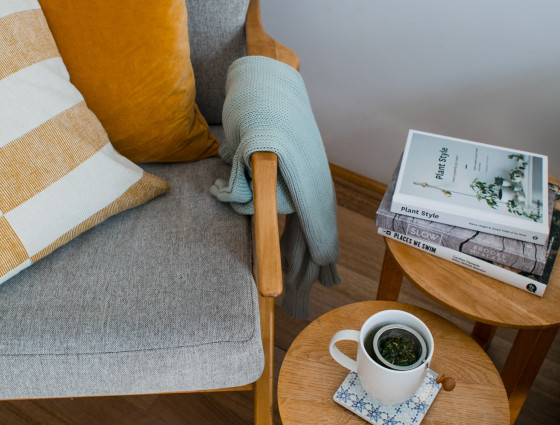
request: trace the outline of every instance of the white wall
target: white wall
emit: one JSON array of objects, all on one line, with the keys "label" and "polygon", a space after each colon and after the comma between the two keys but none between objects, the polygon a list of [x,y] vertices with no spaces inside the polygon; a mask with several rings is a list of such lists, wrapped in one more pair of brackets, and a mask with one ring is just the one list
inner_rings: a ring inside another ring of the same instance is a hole
[{"label": "white wall", "polygon": [[387,182],[402,151],[409,128],[535,152],[549,155],[549,172],[560,177],[560,0],[261,0],[263,23],[272,36],[298,53],[301,60],[301,69],[330,162],[382,182]]}]

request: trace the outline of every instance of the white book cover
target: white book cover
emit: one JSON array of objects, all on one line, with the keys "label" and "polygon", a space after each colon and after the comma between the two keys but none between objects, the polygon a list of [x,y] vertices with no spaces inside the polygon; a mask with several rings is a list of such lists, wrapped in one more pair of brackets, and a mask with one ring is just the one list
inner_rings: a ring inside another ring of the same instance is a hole
[{"label": "white book cover", "polygon": [[542,207],[548,205],[548,161],[547,156],[423,132],[410,130],[407,140],[391,206],[391,212],[443,223],[543,245],[548,237],[548,209]]}]

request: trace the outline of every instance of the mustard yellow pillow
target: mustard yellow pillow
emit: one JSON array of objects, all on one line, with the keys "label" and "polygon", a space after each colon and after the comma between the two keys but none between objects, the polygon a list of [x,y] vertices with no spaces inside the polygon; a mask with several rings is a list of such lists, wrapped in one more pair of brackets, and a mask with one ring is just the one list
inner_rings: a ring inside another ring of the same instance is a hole
[{"label": "mustard yellow pillow", "polygon": [[72,82],[84,96],[88,106],[100,120],[115,148],[123,155],[135,162],[192,161],[215,155],[219,144],[208,130],[208,126],[195,103],[195,83],[191,64],[185,0],[121,0],[117,1],[99,0],[39,0],[59,50],[69,72]]},{"label": "mustard yellow pillow", "polygon": [[12,1],[0,0],[0,284],[80,234],[118,212],[141,204],[170,189],[166,182],[145,172],[139,167],[116,152],[97,118],[87,107],[81,94],[71,83],[37,0],[24,0]]}]

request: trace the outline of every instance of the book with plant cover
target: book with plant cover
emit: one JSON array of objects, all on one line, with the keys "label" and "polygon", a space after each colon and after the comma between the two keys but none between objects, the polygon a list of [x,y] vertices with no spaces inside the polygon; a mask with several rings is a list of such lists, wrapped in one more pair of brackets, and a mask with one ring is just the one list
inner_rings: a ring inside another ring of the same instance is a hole
[{"label": "book with plant cover", "polygon": [[542,276],[538,276],[485,260],[477,258],[456,250],[407,236],[401,233],[379,227],[377,232],[381,235],[409,245],[413,247],[479,273],[500,281],[538,296],[543,296],[551,276],[560,245],[560,188],[555,185],[555,199],[551,223],[550,235],[546,248],[546,260]]},{"label": "book with plant cover", "polygon": [[408,136],[391,205],[392,212],[529,242],[545,245],[549,232],[548,221],[548,157],[542,155],[443,136],[411,130]]},{"label": "book with plant cover", "polygon": [[[394,213],[390,211],[391,203],[400,167],[400,160],[376,212],[376,226],[397,232],[401,234],[456,250],[467,254],[539,276],[543,274],[546,258],[546,245],[541,245],[459,227]],[[552,216],[552,211],[558,186],[549,183],[548,203],[549,227]]]}]

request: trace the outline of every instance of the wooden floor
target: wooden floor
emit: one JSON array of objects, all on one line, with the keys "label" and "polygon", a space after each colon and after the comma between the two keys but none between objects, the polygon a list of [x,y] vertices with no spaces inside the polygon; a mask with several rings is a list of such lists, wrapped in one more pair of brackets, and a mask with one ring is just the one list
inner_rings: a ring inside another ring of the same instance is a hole
[{"label": "wooden floor", "polygon": [[[128,397],[109,397],[31,401],[0,402],[0,425],[58,424],[71,425],[144,425],[226,424],[231,425],[252,423],[252,393],[182,394]],[[376,292],[384,250],[383,239],[376,234],[373,217],[380,199],[380,194],[335,177],[339,207],[339,226],[341,253],[339,269],[343,282],[339,286],[329,289],[316,285],[312,292],[311,315],[307,321],[294,321],[281,308],[277,309],[275,368],[277,377],[283,357],[295,337],[311,320],[336,307],[354,302],[374,299]],[[526,403],[516,424],[556,425],[560,422],[560,338],[557,337],[532,388]],[[449,319],[469,333],[473,323],[447,311],[420,293],[409,282],[404,282],[399,301],[417,305],[431,310]],[[488,353],[499,369],[502,365],[516,333],[512,330],[499,329]],[[450,424],[460,424],[460,418],[451,419]],[[277,410],[274,422],[281,424]]]}]

